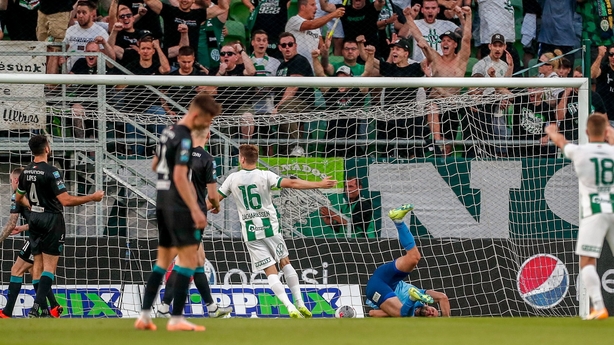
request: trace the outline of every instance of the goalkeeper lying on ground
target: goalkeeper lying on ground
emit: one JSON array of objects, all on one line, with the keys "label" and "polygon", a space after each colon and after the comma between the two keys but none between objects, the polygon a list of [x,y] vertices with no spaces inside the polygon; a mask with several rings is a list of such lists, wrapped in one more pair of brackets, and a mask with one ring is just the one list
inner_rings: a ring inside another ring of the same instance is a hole
[{"label": "goalkeeper lying on ground", "polygon": [[394,223],[398,231],[401,244],[406,251],[405,255],[391,262],[384,264],[377,268],[369,280],[366,287],[366,304],[375,309],[369,311],[369,316],[376,317],[410,317],[414,316],[429,317],[436,317],[440,314],[437,309],[426,304],[438,302],[441,309],[441,316],[450,317],[450,306],[447,296],[443,293],[432,290],[423,290],[403,281],[416,266],[421,257],[416,245],[413,236],[403,221],[404,216],[413,209],[413,205],[406,204],[389,212],[389,216]]}]

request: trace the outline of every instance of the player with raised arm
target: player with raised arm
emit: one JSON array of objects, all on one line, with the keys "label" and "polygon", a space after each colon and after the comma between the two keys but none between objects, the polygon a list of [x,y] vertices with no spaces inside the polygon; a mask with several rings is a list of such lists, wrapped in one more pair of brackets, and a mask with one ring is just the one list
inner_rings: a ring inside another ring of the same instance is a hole
[{"label": "player with raised arm", "polygon": [[[303,302],[299,285],[299,280],[296,271],[290,263],[288,251],[280,231],[277,213],[272,201],[272,188],[316,189],[334,187],[338,181],[327,178],[317,182],[295,179],[283,178],[270,171],[261,170],[257,168],[258,154],[258,146],[244,144],[239,147],[239,162],[242,170],[230,174],[225,180],[219,190],[220,196],[220,201],[232,194],[238,210],[244,240],[251,258],[253,271],[264,270],[270,287],[275,294],[288,310],[291,318],[310,318],[312,314]],[[287,283],[291,291],[295,304],[291,303],[279,278],[276,262],[283,272]]]},{"label": "player with raised arm", "polygon": [[30,318],[45,317],[49,312],[47,308],[47,297],[51,290],[59,257],[63,251],[66,228],[63,213],[63,206],[77,206],[93,201],[101,201],[105,194],[101,190],[85,196],[73,196],[68,193],[63,179],[58,169],[47,163],[51,150],[48,140],[44,135],[36,135],[29,139],[28,145],[34,157],[33,162],[27,165],[19,177],[17,191],[15,198],[16,202],[31,210],[28,221],[29,239],[32,254],[34,257],[32,275],[33,281],[39,280],[36,296],[32,307],[28,315]]},{"label": "player with raised arm", "polygon": [[[198,202],[203,213],[207,214],[207,207],[206,203],[207,195],[212,199],[218,199],[216,169],[216,164],[213,156],[204,149],[209,137],[210,131],[208,128],[204,130],[192,131],[193,148],[192,153],[192,179],[197,195]],[[204,267],[206,259],[202,240],[198,248],[198,261],[194,276],[194,283],[206,304],[209,318],[222,318],[232,312],[232,307],[220,307],[213,300]],[[170,307],[173,297],[175,281],[178,273],[173,269],[166,283],[162,304],[157,311],[157,317],[170,317]],[[176,259],[174,267],[182,265],[180,261]]]},{"label": "player with raised arm", "polygon": [[603,114],[596,113],[588,117],[587,127],[588,143],[580,145],[569,143],[553,124],[546,126],[545,131],[554,144],[563,150],[566,157],[572,160],[578,178],[581,208],[579,229],[575,251],[580,258],[580,270],[582,283],[586,288],[592,304],[592,310],[586,319],[591,320],[607,319],[609,315],[605,307],[601,290],[601,281],[596,269],[596,260],[600,257],[604,239],[608,240],[611,249],[614,253],[614,205],[612,201],[614,194],[614,143],[614,129],[609,125],[607,117]]},{"label": "player with raised arm", "polygon": [[366,304],[373,308],[368,314],[373,317],[411,317],[415,316],[430,317],[438,317],[439,313],[436,308],[426,305],[437,302],[441,309],[441,315],[446,317],[450,316],[450,305],[447,296],[443,293],[432,290],[423,290],[403,281],[416,266],[421,257],[412,234],[403,220],[404,216],[415,208],[410,204],[405,204],[398,208],[390,210],[388,214],[398,231],[400,243],[406,251],[405,255],[390,262],[382,265],[377,268],[367,283],[366,290]]},{"label": "player with raised arm", "polygon": [[[30,242],[26,240],[15,261],[11,269],[11,275],[8,290],[7,301],[3,310],[0,310],[0,318],[8,318],[12,317],[13,310],[21,288],[24,274],[29,271],[32,276],[33,257],[31,253]],[[15,193],[17,189],[19,176],[24,169],[20,167],[13,170],[10,175],[11,189],[13,193],[11,199],[11,206],[9,219],[0,233],[0,242],[4,241],[9,235],[14,235],[28,230],[27,222],[29,214],[29,209],[15,202]],[[59,318],[63,309],[58,303],[50,289],[47,298],[51,307],[49,314],[54,317]],[[24,219],[25,225],[17,225],[20,215]],[[33,280],[34,290],[36,291],[38,287],[38,280]]]},{"label": "player with raised arm", "polygon": [[[201,93],[193,99],[186,114],[176,124],[164,129],[160,137],[151,168],[158,173],[156,211],[159,235],[157,259],[147,282],[140,316],[135,323],[135,329],[152,330],[158,329],[151,319],[151,309],[163,277],[173,258],[178,255],[181,265],[174,265],[177,273],[173,298],[173,309],[167,327],[168,331],[204,331],[206,327],[188,322],[182,315],[188,292],[190,278],[194,275],[198,262],[198,247],[201,242],[201,231],[206,225],[206,217],[198,203],[196,190],[190,180],[192,164],[192,144],[191,131],[209,128],[214,118],[220,114],[222,108],[211,96]],[[213,207],[218,209],[217,199],[213,199]]]}]

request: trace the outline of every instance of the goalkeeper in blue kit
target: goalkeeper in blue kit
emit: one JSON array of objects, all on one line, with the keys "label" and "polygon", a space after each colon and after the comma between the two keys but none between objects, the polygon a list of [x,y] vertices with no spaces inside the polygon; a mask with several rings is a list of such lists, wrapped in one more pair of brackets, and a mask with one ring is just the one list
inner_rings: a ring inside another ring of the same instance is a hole
[{"label": "goalkeeper in blue kit", "polygon": [[367,283],[366,290],[366,304],[374,309],[369,312],[369,316],[376,317],[440,317],[438,309],[427,304],[438,303],[441,310],[441,316],[450,317],[450,305],[447,297],[444,293],[431,290],[424,290],[403,281],[416,266],[421,257],[415,243],[414,238],[403,219],[406,214],[413,210],[413,205],[407,204],[392,210],[388,214],[398,231],[401,244],[406,251],[405,255],[392,261],[382,265],[377,268]]}]

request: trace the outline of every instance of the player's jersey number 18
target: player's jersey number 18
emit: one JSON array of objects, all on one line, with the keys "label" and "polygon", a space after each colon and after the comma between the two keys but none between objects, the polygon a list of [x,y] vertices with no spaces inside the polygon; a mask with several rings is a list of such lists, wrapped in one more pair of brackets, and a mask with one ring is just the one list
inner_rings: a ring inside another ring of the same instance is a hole
[{"label": "player's jersey number 18", "polygon": [[595,182],[596,186],[610,186],[614,184],[614,160],[607,158],[591,158],[590,161],[594,164],[595,174]]}]

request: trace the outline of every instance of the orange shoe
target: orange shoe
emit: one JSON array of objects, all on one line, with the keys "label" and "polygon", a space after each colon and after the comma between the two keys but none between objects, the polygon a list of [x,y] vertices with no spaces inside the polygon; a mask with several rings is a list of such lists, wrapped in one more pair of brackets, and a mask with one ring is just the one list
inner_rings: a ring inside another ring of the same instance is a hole
[{"label": "orange shoe", "polygon": [[609,316],[608,312],[606,308],[604,308],[600,310],[594,310],[590,313],[586,319],[587,320],[600,320],[607,319]]},{"label": "orange shoe", "polygon": [[154,331],[157,330],[157,326],[151,321],[153,320],[145,320],[140,317],[136,320],[134,327],[139,330],[150,330]]},{"label": "orange shoe", "polygon": [[4,310],[0,310],[0,319],[6,319],[10,318],[10,315],[5,315],[3,311]]},{"label": "orange shoe", "polygon": [[182,321],[178,321],[172,324],[170,320],[167,324],[167,330],[170,331],[204,331],[206,330],[205,326],[193,324],[184,319],[180,320]]},{"label": "orange shoe", "polygon": [[60,317],[63,312],[63,307],[59,305],[50,309],[50,314],[55,318],[60,318]]}]

